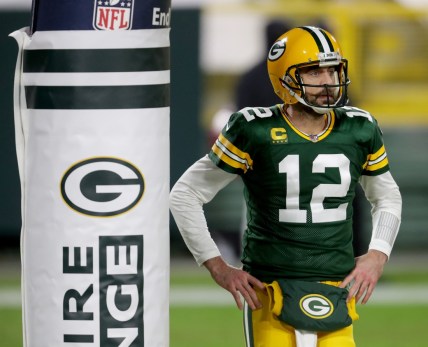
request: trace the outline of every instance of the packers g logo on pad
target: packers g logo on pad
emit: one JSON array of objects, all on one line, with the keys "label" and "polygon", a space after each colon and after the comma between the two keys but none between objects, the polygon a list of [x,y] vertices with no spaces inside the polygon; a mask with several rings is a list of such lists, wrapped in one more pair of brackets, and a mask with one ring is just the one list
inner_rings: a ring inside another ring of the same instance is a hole
[{"label": "packers g logo on pad", "polygon": [[63,176],[61,182],[61,194],[66,204],[76,211],[86,215],[102,217],[108,217],[118,215],[128,211],[136,205],[142,198],[145,188],[144,178],[138,169],[132,164],[128,162],[117,158],[105,157],[99,158],[92,158],[81,161],[69,168]]},{"label": "packers g logo on pad", "polygon": [[332,314],[334,310],[334,306],[331,301],[324,296],[317,294],[310,294],[301,298],[299,304],[301,311],[306,315],[314,319],[324,319],[328,317]]},{"label": "packers g logo on pad", "polygon": [[274,61],[278,59],[282,56],[285,51],[286,45],[284,41],[278,41],[274,43],[271,48],[268,55],[268,59],[271,61]]}]

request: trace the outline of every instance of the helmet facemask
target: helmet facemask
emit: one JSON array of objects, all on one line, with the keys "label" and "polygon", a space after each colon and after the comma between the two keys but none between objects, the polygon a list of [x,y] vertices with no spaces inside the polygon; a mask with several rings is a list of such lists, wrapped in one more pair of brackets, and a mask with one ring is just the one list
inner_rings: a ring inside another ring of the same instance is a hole
[{"label": "helmet facemask", "polygon": [[[287,89],[292,97],[302,104],[311,108],[318,113],[323,114],[335,108],[342,107],[346,105],[348,101],[347,88],[350,82],[347,76],[347,62],[344,58],[338,63],[329,63],[317,62],[300,64],[289,67],[284,76],[280,81],[283,87]],[[334,84],[325,84],[321,85],[304,83],[300,75],[300,71],[304,68],[312,66],[327,67],[331,66],[335,67],[335,80]],[[322,94],[327,96],[327,103],[323,105],[312,103],[307,97],[306,88],[324,88],[325,92]],[[330,103],[330,99],[334,99],[334,102]]]}]

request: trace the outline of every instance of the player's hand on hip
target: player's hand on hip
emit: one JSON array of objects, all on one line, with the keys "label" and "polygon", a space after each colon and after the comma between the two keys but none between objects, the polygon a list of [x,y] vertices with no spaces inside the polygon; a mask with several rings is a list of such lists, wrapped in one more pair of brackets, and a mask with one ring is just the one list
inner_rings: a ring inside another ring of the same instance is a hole
[{"label": "player's hand on hip", "polygon": [[220,257],[216,257],[208,260],[203,264],[210,272],[216,283],[231,293],[235,300],[238,308],[242,310],[243,306],[240,294],[248,304],[250,308],[254,310],[262,307],[255,290],[257,288],[262,291],[266,291],[263,283],[248,273],[242,270],[229,265]]},{"label": "player's hand on hip", "polygon": [[341,284],[340,287],[344,288],[350,284],[348,297],[348,301],[355,296],[357,303],[362,298],[361,304],[364,304],[368,301],[372,294],[378,281],[382,274],[384,266],[388,258],[386,254],[376,250],[369,250],[368,253],[356,258],[356,264],[353,270],[344,280]]}]

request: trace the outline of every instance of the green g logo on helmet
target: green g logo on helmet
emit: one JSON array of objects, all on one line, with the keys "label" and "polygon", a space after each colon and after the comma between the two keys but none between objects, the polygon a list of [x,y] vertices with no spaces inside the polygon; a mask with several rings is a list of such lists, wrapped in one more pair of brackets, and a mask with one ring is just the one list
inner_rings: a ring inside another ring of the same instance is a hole
[{"label": "green g logo on helmet", "polygon": [[331,301],[324,296],[317,294],[310,294],[301,298],[299,304],[301,311],[306,315],[314,319],[324,319],[330,316],[334,311],[334,306]]},{"label": "green g logo on helmet", "polygon": [[278,59],[284,54],[286,46],[285,41],[281,40],[274,43],[271,48],[268,55],[268,59],[271,61],[274,61]]}]

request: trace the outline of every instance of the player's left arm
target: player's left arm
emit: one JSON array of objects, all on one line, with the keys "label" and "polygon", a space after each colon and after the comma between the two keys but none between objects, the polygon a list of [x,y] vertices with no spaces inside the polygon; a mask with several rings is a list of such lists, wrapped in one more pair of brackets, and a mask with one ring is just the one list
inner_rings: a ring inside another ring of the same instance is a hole
[{"label": "player's left arm", "polygon": [[362,304],[366,303],[370,298],[379,279],[382,274],[384,266],[388,260],[398,233],[401,220],[402,199],[399,189],[391,174],[388,171],[384,173],[376,176],[362,176],[360,183],[365,193],[366,197],[372,206],[371,215],[372,213],[373,228],[371,240],[368,252],[360,257],[356,258],[356,264],[354,269],[342,282],[341,287],[345,287],[351,283],[348,298],[349,299],[355,296],[357,302],[362,298]]}]

